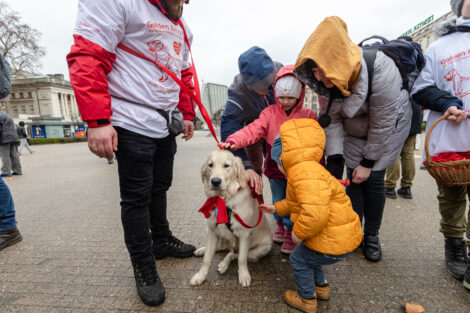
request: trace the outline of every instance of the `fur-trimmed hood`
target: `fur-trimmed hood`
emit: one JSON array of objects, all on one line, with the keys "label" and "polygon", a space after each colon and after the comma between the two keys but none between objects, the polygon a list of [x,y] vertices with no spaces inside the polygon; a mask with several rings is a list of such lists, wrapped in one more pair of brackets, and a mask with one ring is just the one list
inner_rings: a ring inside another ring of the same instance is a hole
[{"label": "fur-trimmed hood", "polygon": [[435,36],[439,38],[447,34],[453,26],[456,26],[457,17],[454,15],[452,15],[451,18],[440,21],[435,24],[432,29]]},{"label": "fur-trimmed hood", "polygon": [[464,19],[461,17],[457,18],[454,14],[451,17],[443,20],[436,23],[433,28],[433,32],[437,38],[439,38],[448,34],[451,32],[452,28],[453,28],[457,26],[465,26],[470,27],[470,19]]}]

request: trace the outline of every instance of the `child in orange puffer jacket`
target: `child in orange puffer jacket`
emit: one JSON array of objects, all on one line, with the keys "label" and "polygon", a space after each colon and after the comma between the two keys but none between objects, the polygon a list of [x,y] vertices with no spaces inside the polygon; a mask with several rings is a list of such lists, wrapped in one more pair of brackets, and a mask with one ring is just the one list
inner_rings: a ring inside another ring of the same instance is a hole
[{"label": "child in orange puffer jacket", "polygon": [[285,122],[280,128],[280,136],[273,143],[271,156],[279,165],[280,169],[285,171],[287,179],[287,197],[283,200],[272,204],[261,204],[260,207],[263,211],[271,214],[276,212],[281,216],[289,215],[293,223],[292,240],[298,245],[290,256],[290,261],[298,291],[287,290],[284,295],[284,299],[288,305],[308,313],[317,311],[317,304],[316,299],[329,300],[329,285],[325,278],[322,266],[336,263],[346,258],[362,242],[362,230],[358,215],[353,210],[350,199],[346,194],[343,185],[334,177],[319,163],[322,158],[325,142],[325,135],[322,128],[316,121],[307,119],[298,119]]}]

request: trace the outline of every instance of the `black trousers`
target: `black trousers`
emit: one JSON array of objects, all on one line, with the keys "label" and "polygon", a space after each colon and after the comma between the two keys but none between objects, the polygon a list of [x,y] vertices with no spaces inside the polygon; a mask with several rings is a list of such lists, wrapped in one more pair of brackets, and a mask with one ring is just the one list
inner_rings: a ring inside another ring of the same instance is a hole
[{"label": "black trousers", "polygon": [[379,171],[371,171],[370,177],[367,180],[360,184],[356,184],[352,182],[352,174],[354,170],[348,167],[347,172],[347,176],[351,183],[346,189],[346,191],[351,200],[354,211],[360,216],[361,224],[364,216],[364,225],[363,229],[365,235],[378,235],[382,220],[385,203],[385,186],[384,184],[385,170]]},{"label": "black trousers", "polygon": [[118,148],[117,155],[121,200],[121,217],[124,231],[125,241],[132,262],[135,263],[152,255],[152,240],[171,235],[167,218],[167,192],[172,183],[174,156],[176,152],[176,143],[174,135],[159,139],[152,138],[135,133],[122,128],[116,127],[118,135]]}]

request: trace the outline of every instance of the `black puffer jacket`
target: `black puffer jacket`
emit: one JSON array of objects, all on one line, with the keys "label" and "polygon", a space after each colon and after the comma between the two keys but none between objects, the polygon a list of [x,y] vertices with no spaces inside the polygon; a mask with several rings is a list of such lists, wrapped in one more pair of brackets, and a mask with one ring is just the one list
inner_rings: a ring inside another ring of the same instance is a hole
[{"label": "black puffer jacket", "polygon": [[410,99],[411,101],[412,115],[410,132],[409,135],[411,136],[419,134],[422,132],[422,127],[421,127],[423,119],[422,113],[421,106],[417,104],[414,100]]},{"label": "black puffer jacket", "polygon": [[3,144],[19,142],[19,137],[17,133],[16,128],[12,119],[9,115],[2,111],[0,111],[0,144]]}]

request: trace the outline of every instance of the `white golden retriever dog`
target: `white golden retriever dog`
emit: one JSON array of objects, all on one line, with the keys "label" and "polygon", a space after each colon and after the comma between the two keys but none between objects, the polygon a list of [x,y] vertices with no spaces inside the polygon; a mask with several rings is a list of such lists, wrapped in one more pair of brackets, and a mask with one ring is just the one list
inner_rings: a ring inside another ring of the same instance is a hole
[{"label": "white golden retriever dog", "polygon": [[201,168],[201,176],[207,198],[218,196],[224,199],[227,207],[233,209],[229,221],[232,230],[225,224],[217,224],[215,210],[213,210],[206,222],[208,234],[206,247],[199,248],[195,251],[195,255],[204,256],[202,267],[190,280],[190,285],[200,285],[205,281],[215,252],[228,248],[229,252],[219,264],[218,269],[219,274],[225,273],[232,261],[238,257],[238,265],[239,283],[244,287],[250,286],[251,278],[246,261],[255,262],[270,252],[272,245],[272,236],[268,221],[264,214],[259,225],[254,228],[246,228],[239,223],[233,215],[237,213],[246,224],[252,226],[256,225],[260,213],[257,200],[253,197],[248,182],[249,178],[243,166],[241,159],[234,156],[231,152],[219,150],[211,153]]}]

